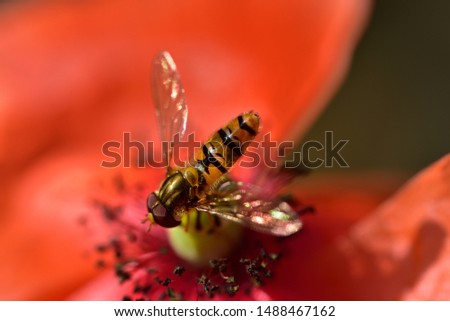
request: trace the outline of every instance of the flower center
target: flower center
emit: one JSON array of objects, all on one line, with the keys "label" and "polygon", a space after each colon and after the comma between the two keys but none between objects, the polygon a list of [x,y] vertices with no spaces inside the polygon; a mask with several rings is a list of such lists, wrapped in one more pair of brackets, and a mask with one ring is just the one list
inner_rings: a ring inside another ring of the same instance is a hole
[{"label": "flower center", "polygon": [[196,266],[204,266],[214,259],[228,257],[240,241],[243,235],[243,229],[239,224],[226,220],[222,220],[218,217],[205,212],[200,212],[192,208],[188,214],[183,217],[182,222],[180,226],[168,230],[168,235],[170,244],[177,255],[181,258]]}]

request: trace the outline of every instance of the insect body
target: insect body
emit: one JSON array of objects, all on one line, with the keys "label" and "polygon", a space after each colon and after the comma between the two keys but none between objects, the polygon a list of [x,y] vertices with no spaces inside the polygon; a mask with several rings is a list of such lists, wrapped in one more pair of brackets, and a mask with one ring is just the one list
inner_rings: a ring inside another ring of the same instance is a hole
[{"label": "insect body", "polygon": [[248,112],[241,115],[231,121],[225,127],[218,130],[202,147],[196,154],[194,167],[202,174],[201,181],[211,185],[231,168],[240,156],[244,154],[249,144],[255,137],[259,130],[260,119],[258,115],[252,112]]},{"label": "insect body", "polygon": [[256,135],[259,129],[259,116],[253,112],[249,112],[238,116],[223,128],[217,131],[198,151],[194,159],[189,166],[177,170],[168,176],[162,184],[160,190],[156,193],[151,194],[148,200],[148,208],[153,214],[154,221],[158,224],[164,227],[173,227],[179,225],[182,216],[187,213],[189,206],[194,202],[204,197],[209,187],[215,183],[223,175],[228,172],[236,161],[245,151],[251,141]]},{"label": "insect body", "polygon": [[[255,187],[231,180],[226,174],[240,157],[244,154],[247,148],[259,131],[260,119],[255,112],[247,112],[238,116],[212,135],[197,152],[193,160],[183,168],[172,168],[170,164],[173,146],[162,153],[167,165],[167,176],[158,190],[150,194],[147,200],[147,206],[149,213],[147,217],[149,221],[168,228],[180,225],[182,217],[194,208],[198,211],[205,212],[233,221],[243,224],[253,229],[277,235],[289,235],[301,229],[301,222],[294,210],[285,202],[275,199],[260,199]],[[174,62],[168,52],[161,52],[154,61],[153,82],[153,93],[162,139],[171,142],[175,133],[184,134],[187,116],[187,106],[185,102],[184,91]]]}]

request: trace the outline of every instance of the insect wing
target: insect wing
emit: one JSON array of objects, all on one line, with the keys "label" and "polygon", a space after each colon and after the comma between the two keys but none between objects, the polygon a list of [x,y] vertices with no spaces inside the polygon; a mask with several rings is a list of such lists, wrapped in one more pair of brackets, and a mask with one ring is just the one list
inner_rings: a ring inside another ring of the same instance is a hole
[{"label": "insect wing", "polygon": [[245,185],[241,182],[227,181],[209,195],[203,200],[199,201],[196,207],[197,210],[207,212],[225,219],[233,221],[244,225],[254,230],[278,236],[288,236],[300,230],[303,225],[298,215],[287,202],[278,199],[270,200],[263,199],[255,186]]},{"label": "insect wing", "polygon": [[163,159],[169,170],[173,154],[173,140],[175,135],[179,134],[180,141],[185,133],[188,110],[185,99],[185,92],[183,87],[175,64],[171,56],[168,52],[161,52],[155,58],[153,64],[152,85],[154,104],[160,130],[161,140],[169,144],[163,147]]}]

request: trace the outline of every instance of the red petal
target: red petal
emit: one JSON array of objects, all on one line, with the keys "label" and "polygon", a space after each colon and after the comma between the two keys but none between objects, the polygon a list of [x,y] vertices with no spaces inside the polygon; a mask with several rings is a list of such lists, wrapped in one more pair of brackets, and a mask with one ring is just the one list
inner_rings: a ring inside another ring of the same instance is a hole
[{"label": "red petal", "polygon": [[[32,299],[62,299],[89,279],[95,276],[100,270],[95,268],[99,255],[93,251],[98,242],[105,242],[112,231],[99,220],[100,216],[93,204],[96,199],[121,202],[114,185],[117,174],[123,177],[125,186],[132,186],[137,181],[145,184],[144,189],[155,189],[164,172],[127,170],[125,175],[123,169],[98,171],[98,160],[88,155],[63,154],[50,156],[42,160],[17,180],[12,195],[8,216],[4,218],[0,231],[0,254],[5,264],[0,265],[0,299],[7,300]],[[133,202],[140,202],[134,212],[138,216],[133,218],[133,223],[144,230],[141,221],[145,216],[145,196]]]},{"label": "red petal", "polygon": [[[67,300],[81,300],[85,301],[92,300],[121,300],[126,296],[133,295],[133,285],[130,281],[120,285],[117,278],[112,272],[107,272],[97,278],[79,290],[70,295]],[[188,276],[179,277],[174,276],[168,269],[166,272],[172,279],[172,285],[181,290],[184,300],[194,300],[205,299],[204,296],[199,299],[199,294],[198,285],[195,281],[195,275],[189,276],[191,280],[187,281]],[[262,288],[254,288],[249,295],[242,290],[238,291],[236,295],[232,297],[225,294],[217,294],[212,298],[215,300],[272,300],[271,296]],[[160,293],[166,289],[165,287],[152,283],[154,293],[155,287],[159,287],[156,293],[151,295],[151,300],[160,300]],[[160,270],[163,264],[159,264]]]},{"label": "red petal", "polygon": [[[266,291],[274,300],[292,300],[333,299],[332,285],[319,279],[318,275],[334,275],[335,262],[321,262],[322,254],[329,251],[340,237],[348,233],[352,226],[370,213],[398,187],[401,178],[386,174],[379,173],[373,174],[361,173],[357,175],[331,175],[314,177],[314,175],[302,179],[294,185],[296,198],[305,205],[314,207],[315,211],[313,214],[305,214],[302,218],[304,226],[300,232],[284,240],[279,244],[281,255],[279,262],[275,267],[273,282],[268,282]],[[331,292],[330,296],[325,295]]]},{"label": "red petal", "polygon": [[134,137],[147,140],[157,138],[149,87],[150,63],[157,50],[166,49],[173,53],[185,83],[192,122],[197,133],[210,133],[244,110],[253,109],[261,114],[265,130],[271,130],[274,138],[279,139],[290,130],[294,132],[290,137],[296,138],[315,118],[342,78],[368,11],[368,1],[330,0],[323,2],[294,0],[276,5],[264,5],[259,2],[231,4],[227,1],[211,2],[199,0],[192,2],[177,1],[166,4],[156,1],[129,3],[114,2],[78,3],[45,3],[14,5],[4,12],[0,24],[0,85],[3,89],[0,99],[2,126],[0,150],[1,163],[10,163],[13,158],[16,166],[23,165],[32,157],[47,149],[60,146],[77,148],[81,144],[91,144],[97,147],[108,140],[121,138],[123,130],[132,132]]},{"label": "red petal", "polygon": [[450,229],[450,155],[441,160],[416,176],[392,198],[387,201],[363,221],[354,225],[347,236],[328,248],[321,248],[313,258],[300,263],[299,258],[295,272],[299,277],[293,279],[301,294],[300,299],[341,300],[386,300],[409,299],[445,300],[450,298],[450,280],[449,275],[450,241],[448,236]]}]

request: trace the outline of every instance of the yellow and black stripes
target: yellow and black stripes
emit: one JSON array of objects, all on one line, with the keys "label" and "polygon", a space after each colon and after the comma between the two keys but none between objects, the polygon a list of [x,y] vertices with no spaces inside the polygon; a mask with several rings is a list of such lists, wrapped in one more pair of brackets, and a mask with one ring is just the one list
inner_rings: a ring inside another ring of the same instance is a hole
[{"label": "yellow and black stripes", "polygon": [[[243,115],[239,115],[237,118],[239,123],[239,128],[246,131],[251,135],[254,137],[257,133],[257,131],[259,128],[256,128],[256,130],[250,126],[249,125],[246,120],[245,121]],[[258,127],[259,127],[259,117],[258,119]],[[254,115],[255,115],[258,117],[255,113]]]},{"label": "yellow and black stripes", "polygon": [[218,130],[202,147],[197,153],[193,165],[197,170],[199,174],[199,185],[210,185],[229,170],[245,151],[258,132],[259,128],[259,116],[251,111],[240,115],[231,121],[224,127]]},{"label": "yellow and black stripes", "polygon": [[202,147],[202,152],[205,157],[201,160],[198,162],[203,166],[199,166],[199,168],[202,168],[202,171],[208,173],[206,174],[210,174],[209,171],[210,165],[212,165],[216,168],[223,174],[224,174],[229,170],[223,166],[221,161],[218,160],[220,159],[224,159],[224,157],[221,153],[217,152],[217,149],[212,142],[206,142]]},{"label": "yellow and black stripes", "polygon": [[[217,228],[221,226],[221,222],[219,217],[215,215],[212,215],[208,213],[204,212],[197,212],[197,214],[195,217],[195,230],[198,231],[205,230],[207,227],[208,231],[207,229],[208,232],[212,232]],[[206,217],[206,219],[205,220],[202,216]]]}]

